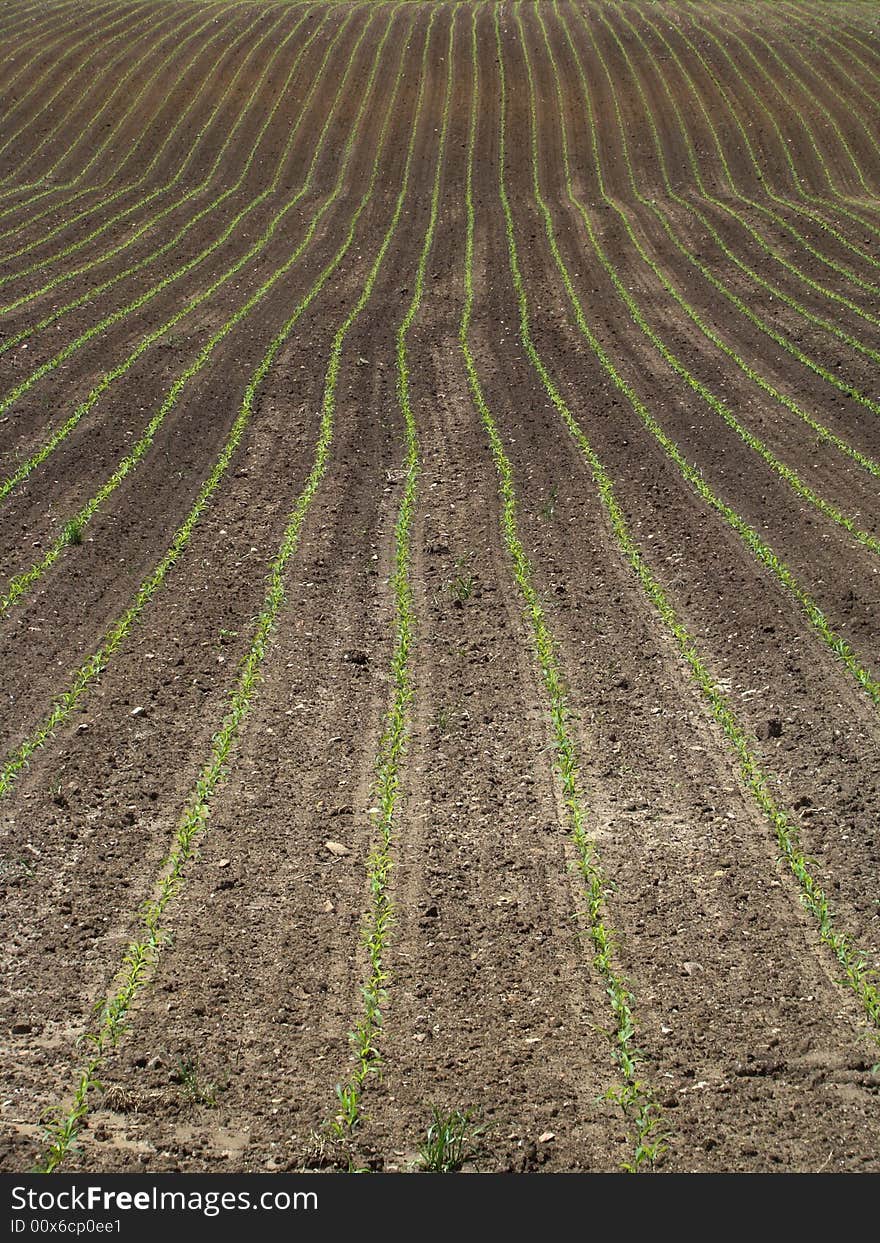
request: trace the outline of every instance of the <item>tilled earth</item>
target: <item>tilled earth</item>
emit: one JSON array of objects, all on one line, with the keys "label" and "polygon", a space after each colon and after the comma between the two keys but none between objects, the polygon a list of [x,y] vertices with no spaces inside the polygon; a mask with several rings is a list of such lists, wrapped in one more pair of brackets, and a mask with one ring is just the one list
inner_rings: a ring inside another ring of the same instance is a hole
[{"label": "tilled earth", "polygon": [[[104,1045],[62,1168],[87,1171],[417,1170],[434,1111],[470,1115],[465,1170],[880,1171],[880,1006],[870,973],[880,964],[879,584],[880,42],[868,7],[784,2],[301,3],[12,2],[0,18],[0,436],[2,946],[0,1163],[13,1171],[45,1165],[143,924],[253,653],[258,667],[217,782],[119,1029]],[[408,487],[403,359],[419,465],[404,563],[413,621],[390,847],[382,1014],[356,1127],[339,1126],[339,1089],[351,1079],[369,969],[365,940],[379,822],[377,773],[396,696],[401,514]],[[637,1155],[638,1105],[621,1107],[620,1038],[594,944],[525,575],[551,636],[616,976],[631,995],[639,1101],[651,1103],[651,1152]],[[794,834],[854,964],[849,978],[808,906],[747,768]],[[282,601],[264,643],[255,643],[272,565],[287,539]],[[717,690],[714,708],[675,636],[680,625]],[[657,592],[647,590],[621,535],[622,521]]]}]

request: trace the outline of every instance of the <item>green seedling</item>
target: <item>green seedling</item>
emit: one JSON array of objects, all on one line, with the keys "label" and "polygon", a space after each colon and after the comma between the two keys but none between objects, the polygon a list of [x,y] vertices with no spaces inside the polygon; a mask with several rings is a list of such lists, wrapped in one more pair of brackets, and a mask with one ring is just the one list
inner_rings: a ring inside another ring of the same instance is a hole
[{"label": "green seedling", "polygon": [[16,860],[0,860],[0,878],[13,878],[19,874],[25,881],[33,878],[35,874],[35,870],[33,865],[27,858],[22,857]]},{"label": "green seedling", "polygon": [[436,720],[437,731],[442,735],[447,733],[454,718],[455,710],[452,706],[444,705],[438,709]]},{"label": "green seedling", "polygon": [[68,546],[77,546],[82,544],[83,538],[83,523],[79,519],[75,518],[69,521],[65,526],[63,530],[62,539],[63,543]]},{"label": "green seedling", "polygon": [[470,598],[474,588],[475,580],[472,575],[458,575],[452,582],[449,587],[450,593],[455,601],[460,605]]},{"label": "green seedling", "polygon": [[182,1088],[193,1102],[211,1107],[215,1107],[217,1103],[217,1090],[216,1086],[201,1079],[199,1075],[197,1060],[190,1058],[180,1058],[178,1062],[178,1071]]},{"label": "green seedling", "polygon": [[428,1129],[425,1141],[419,1149],[420,1169],[425,1172],[446,1173],[459,1171],[466,1161],[476,1158],[481,1151],[476,1142],[485,1131],[485,1127],[474,1125],[472,1112],[455,1109],[445,1114],[435,1105],[432,1109],[433,1120]]},{"label": "green seedling", "polygon": [[357,1086],[353,1084],[336,1084],[336,1094],[339,1104],[339,1111],[332,1125],[333,1132],[342,1138],[352,1131],[357,1125],[360,1119],[359,1102],[359,1092]]},{"label": "green seedling", "polygon": [[455,577],[446,585],[446,589],[456,604],[460,607],[471,597],[476,583],[476,577],[468,571],[474,559],[474,554],[469,555],[458,557],[455,564]]}]

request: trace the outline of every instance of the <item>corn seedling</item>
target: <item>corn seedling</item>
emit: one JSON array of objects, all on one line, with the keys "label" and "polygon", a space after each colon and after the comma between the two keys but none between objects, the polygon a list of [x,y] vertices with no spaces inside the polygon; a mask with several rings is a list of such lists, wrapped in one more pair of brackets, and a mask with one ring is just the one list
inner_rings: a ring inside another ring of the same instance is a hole
[{"label": "corn seedling", "polygon": [[558,500],[558,485],[554,484],[550,491],[548,499],[541,511],[542,517],[545,521],[551,521],[554,517]]},{"label": "corn seedling", "polygon": [[479,1156],[481,1150],[478,1141],[487,1128],[474,1124],[472,1112],[453,1109],[447,1113],[433,1105],[432,1110],[432,1121],[427,1130],[426,1138],[419,1150],[420,1169],[424,1172],[443,1173],[458,1172],[466,1162]]},{"label": "corn seedling", "polygon": [[461,605],[465,603],[470,597],[473,591],[475,580],[472,575],[466,575],[458,574],[449,585],[448,591],[456,604]]},{"label": "corn seedling", "polygon": [[182,1088],[185,1093],[194,1103],[213,1108],[217,1106],[217,1090],[216,1086],[202,1079],[199,1073],[198,1063],[194,1058],[182,1057],[178,1060],[177,1071]]},{"label": "corn seedling", "polygon": [[77,518],[74,518],[65,525],[62,532],[61,540],[64,546],[76,546],[81,544],[83,539],[83,531],[84,523]]}]

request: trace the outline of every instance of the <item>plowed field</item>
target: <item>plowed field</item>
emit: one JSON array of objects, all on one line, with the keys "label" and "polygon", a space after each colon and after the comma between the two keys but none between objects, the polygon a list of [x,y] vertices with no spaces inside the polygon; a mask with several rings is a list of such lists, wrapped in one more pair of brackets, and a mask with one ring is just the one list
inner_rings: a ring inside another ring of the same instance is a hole
[{"label": "plowed field", "polygon": [[528,0],[500,3],[259,3],[254,0],[7,0],[0,14],[0,909],[2,950],[0,1159],[7,1169],[236,1171],[424,1168],[431,1120],[465,1117],[465,1170],[880,1171],[880,656],[880,29],[875,5],[804,0]]}]

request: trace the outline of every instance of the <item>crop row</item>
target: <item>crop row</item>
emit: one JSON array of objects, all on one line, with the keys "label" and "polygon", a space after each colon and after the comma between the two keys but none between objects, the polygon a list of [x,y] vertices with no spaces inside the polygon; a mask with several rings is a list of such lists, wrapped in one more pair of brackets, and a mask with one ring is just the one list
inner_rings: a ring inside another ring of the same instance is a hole
[{"label": "crop row", "polygon": [[[593,838],[577,722],[567,685],[565,667],[520,528],[517,482],[504,428],[487,400],[473,339],[475,308],[474,250],[478,229],[503,236],[520,350],[579,453],[606,518],[609,553],[627,566],[729,744],[731,758],[786,861],[822,940],[836,957],[873,1030],[880,1028],[880,1002],[867,959],[832,914],[815,866],[802,849],[793,815],[770,794],[776,779],[762,769],[742,724],[640,543],[575,403],[567,401],[548,354],[539,349],[518,212],[536,210],[544,227],[531,244],[549,255],[551,277],[565,293],[568,321],[659,450],[720,526],[735,533],[784,595],[797,601],[813,633],[878,705],[880,686],[786,565],[735,509],[718,497],[625,377],[611,348],[600,342],[561,246],[542,174],[542,143],[560,143],[564,192],[581,228],[577,245],[592,272],[602,271],[633,325],[691,392],[795,494],[874,553],[879,541],[819,495],[767,447],[669,347],[640,299],[621,276],[576,185],[571,159],[575,138],[545,9],[525,7],[541,38],[531,47],[521,5],[470,6],[470,83],[463,248],[463,298],[458,341],[471,396],[497,476],[499,528],[539,676],[571,849],[584,885],[584,929],[614,1017],[608,1044],[621,1081],[608,1094],[623,1108],[632,1128],[631,1170],[652,1165],[663,1148],[666,1127],[644,1069],[651,1057],[638,1048],[637,998],[617,963],[609,883]],[[185,553],[198,522],[219,491],[257,410],[261,390],[291,343],[299,321],[344,262],[383,182],[384,161],[397,133],[408,133],[399,189],[357,295],[335,329],[326,363],[317,434],[308,478],[289,511],[243,661],[229,688],[227,705],[154,885],[88,1035],[86,1060],[76,1073],[72,1103],[61,1104],[41,1164],[52,1171],[64,1161],[86,1120],[108,1057],[125,1032],[135,999],[147,988],[171,930],[171,917],[254,700],[285,602],[285,578],[306,521],[332,464],[338,384],[346,340],[369,304],[415,197],[413,167],[424,129],[423,108],[438,5],[426,19],[415,103],[404,118],[398,101],[402,80],[412,72],[409,38],[419,18],[410,5],[390,7],[338,164],[334,185],[317,206],[294,249],[226,320],[179,375],[133,448],[91,498],[65,523],[42,560],[10,581],[0,601],[0,615],[21,599],[150,451],[160,428],[192,379],[211,363],[216,349],[297,265],[333,204],[347,202],[350,164],[367,130],[365,118],[382,103],[383,118],[366,187],[345,215],[343,241],[279,330],[252,372],[228,436],[169,547],[40,725],[0,769],[0,797],[7,795],[31,756],[69,721]],[[394,531],[394,569],[389,585],[396,613],[390,699],[379,744],[374,791],[378,807],[367,871],[369,906],[361,938],[366,957],[363,1007],[354,1024],[355,1070],[337,1088],[340,1131],[360,1120],[364,1087],[381,1062],[382,1010],[389,984],[388,949],[394,914],[393,880],[412,701],[418,622],[411,579],[412,535],[420,475],[419,413],[412,404],[408,338],[425,301],[425,277],[443,207],[443,176],[454,88],[457,3],[449,14],[445,86],[427,219],[407,305],[394,337],[398,400],[403,424],[403,490]],[[552,8],[581,87],[574,116],[586,118],[602,203],[615,211],[638,258],[711,344],[752,381],[827,443],[875,477],[878,463],[829,430],[768,380],[704,320],[641,240],[633,216],[608,193],[589,78],[563,7]],[[353,88],[358,55],[379,10],[371,9],[352,44],[302,184],[245,253],[108,372],[66,423],[0,487],[0,500],[33,472],[152,344],[258,258],[311,186],[340,103]],[[81,334],[4,398],[5,410],[74,353],[205,261],[274,190],[315,92],[338,69],[332,58],[355,11],[338,23],[269,184],[193,260]],[[497,203],[476,205],[477,123],[488,91],[480,72],[480,22],[498,67]],[[718,280],[679,238],[672,219],[639,188],[612,73],[592,33],[587,15],[574,8],[609,82],[629,183],[642,209],[649,206],[680,253]],[[195,214],[175,238],[121,275],[134,275],[159,258],[241,186],[308,48],[325,27],[316,22],[256,138],[237,183]],[[511,54],[524,65],[530,181],[512,192]],[[312,11],[308,8],[259,73],[203,188],[256,103],[279,55]],[[543,47],[556,98],[540,113],[534,59]],[[714,203],[701,176],[696,146],[675,108],[702,197]],[[394,77],[382,58],[393,32],[401,46]],[[753,271],[715,233],[724,254],[746,273]],[[657,123],[650,129],[670,195]],[[509,16],[516,30],[514,54],[502,23]],[[602,12],[602,19],[628,64],[628,54]],[[753,318],[741,296],[729,290],[735,306]],[[783,337],[757,319],[770,340]],[[802,307],[817,328],[825,324]]]},{"label": "crop row", "polygon": [[[823,21],[820,29],[813,21],[804,22],[804,18],[810,19],[814,15],[804,10],[803,6],[793,3],[782,3],[779,7],[786,17],[794,17],[800,27],[808,30],[811,38],[815,39],[821,35],[822,43],[826,45],[830,43],[842,51],[850,63],[856,65],[876,81],[880,81],[880,72],[854,51],[853,44],[869,57],[875,55],[871,48],[858,38],[854,28],[845,28],[835,25],[832,15],[826,8],[822,10]],[[869,102],[876,108],[876,98],[852,79],[840,62],[834,59],[834,63],[859,92],[865,94]],[[844,43],[843,38],[835,36],[842,36],[849,41]]]},{"label": "crop row", "polygon": [[[47,58],[70,37],[70,28],[66,19],[72,13],[75,18],[81,14],[80,6],[72,0],[68,3],[54,6],[34,4],[24,11],[18,22],[11,22],[0,31],[3,38],[11,41],[15,39],[17,70],[1,84],[4,94],[10,94],[18,81],[27,75],[35,63],[42,57]],[[103,6],[96,6],[89,14],[89,21],[99,22],[103,14],[117,9],[116,4],[108,3]],[[44,79],[38,74],[34,74],[32,87],[17,99],[17,103],[26,101]],[[28,37],[24,39],[16,38],[20,25],[27,29]],[[26,55],[32,48],[36,49],[31,56]]]},{"label": "crop row", "polygon": [[[465,252],[465,302],[458,333],[473,401],[485,429],[499,480],[501,529],[523,605],[546,696],[563,801],[578,868],[585,886],[586,909],[583,916],[593,953],[593,963],[606,988],[615,1023],[608,1040],[623,1082],[609,1090],[609,1098],[617,1101],[634,1128],[633,1155],[626,1168],[634,1170],[654,1161],[662,1152],[664,1127],[651,1087],[639,1076],[643,1055],[636,1043],[635,998],[615,963],[615,934],[608,921],[605,898],[608,886],[588,824],[588,814],[583,795],[577,744],[556,648],[540,598],[533,584],[531,565],[519,535],[514,474],[496,421],[487,403],[469,340],[474,301],[473,268],[475,217],[473,186],[476,122],[479,93],[477,42],[477,10],[472,13],[472,58],[474,82],[470,123],[466,193],[467,225]],[[499,195],[504,216],[510,265],[517,297],[521,336],[530,360],[541,366],[528,332],[528,313],[504,172],[506,140],[506,80],[497,5],[493,12],[500,78]]]},{"label": "crop row", "polygon": [[[838,73],[843,77],[856,93],[860,95],[872,110],[877,111],[877,97],[850,74],[845,64],[829,50],[829,45],[837,49],[846,56],[850,63],[856,65],[876,82],[880,77],[848,46],[839,39],[825,26],[820,31],[812,24],[803,20],[803,14],[794,6],[784,4],[779,6],[787,18],[793,22],[794,28],[799,30],[809,38],[812,46],[832,64]],[[869,129],[868,136],[873,146],[875,141]]]},{"label": "crop row", "polygon": [[[186,119],[203,101],[216,100],[211,113],[188,142],[185,156],[170,179],[156,187],[70,244],[39,262],[11,274],[4,281],[25,276],[68,257],[88,245],[109,229],[143,209],[177,185],[191,166],[199,167],[210,147],[214,123],[235,90],[235,82],[247,66],[236,54],[236,43],[245,40],[256,26],[267,24],[261,11],[236,40],[230,42],[224,26],[213,36],[194,45],[192,56],[146,118],[140,136],[127,149],[119,166],[97,185],[89,184],[69,198],[28,220],[28,226],[76,201],[122,179],[122,170],[132,160],[174,93],[209,47],[218,40],[222,43],[219,57],[203,75],[198,90],[188,89],[186,106],[176,110],[176,118],[138,177],[73,216],[67,216],[48,232],[3,257],[7,262],[67,231],[93,212],[103,212],[120,198],[151,185],[154,172],[160,168],[164,153],[183,129]],[[176,208],[203,192],[215,177],[230,146],[230,133],[226,129],[226,137],[203,179],[167,209],[128,233],[122,245],[105,252],[91,262],[105,261],[135,242]],[[233,78],[218,93],[213,78],[230,58],[238,64]],[[248,53],[248,60],[289,14],[289,10],[283,10]],[[204,27],[200,27],[180,45],[191,44]],[[13,228],[0,236],[5,237],[17,231]],[[333,6],[323,9],[326,18]],[[221,124],[218,128],[221,133],[227,128]],[[217,24],[212,18],[206,25]],[[306,10],[303,21],[312,10]]]},{"label": "crop row", "polygon": [[[447,73],[428,224],[419,257],[412,296],[396,334],[397,395],[404,420],[405,455],[402,466],[404,486],[395,526],[395,560],[391,584],[394,596],[396,633],[391,665],[392,693],[378,748],[374,786],[375,811],[374,840],[366,868],[370,902],[361,937],[367,961],[367,975],[362,989],[363,1009],[350,1035],[357,1061],[350,1075],[336,1086],[338,1113],[333,1126],[341,1136],[351,1132],[361,1120],[362,1096],[368,1077],[378,1072],[382,1060],[379,1042],[389,978],[386,957],[394,919],[391,884],[396,821],[401,792],[401,768],[409,731],[409,710],[412,697],[410,654],[415,636],[415,615],[411,575],[411,539],[421,462],[416,420],[411,406],[407,337],[421,306],[427,265],[438,220],[442,170],[448,130],[452,81],[456,3],[450,18],[447,51]],[[402,184],[393,216],[358,302],[335,335],[331,366],[338,365],[344,338],[366,305],[403,211],[410,182],[417,127],[421,116],[432,27],[438,10],[431,8],[420,67],[420,84]]]},{"label": "crop row", "polygon": [[[527,45],[520,21],[520,39],[529,82],[533,185],[555,264],[560,272],[577,326],[614,383],[625,396],[637,416],[702,499],[724,518],[760,564],[771,571],[781,585],[797,600],[809,622],[875,704],[880,705],[880,686],[854,651],[831,626],[822,611],[785,564],[743,517],[714,493],[697,467],[688,462],[678,445],[669,436],[614,365],[591,328],[556,241],[551,212],[540,190],[538,155],[538,132],[533,75]],[[646,333],[667,361],[745,443],[756,452],[802,496],[809,500],[836,522],[842,517],[801,483],[797,475],[782,464],[736,420],[731,411],[688,371],[647,323],[637,303],[621,281],[603,248],[588,213],[574,190],[558,70],[548,39],[545,44],[555,78],[562,127],[561,140],[567,195],[581,219],[590,244],[638,328]],[[878,550],[877,539],[860,532],[856,537],[874,551]],[[585,94],[587,89],[583,67],[577,59]],[[546,40],[546,27],[539,13],[541,27]],[[844,525],[852,529],[851,521],[844,519]]]},{"label": "crop row", "polygon": [[[875,318],[851,300],[813,279],[760,233],[746,216],[732,207],[729,198],[734,198],[788,232],[799,247],[865,292],[874,293],[880,289],[814,245],[777,212],[738,189],[708,101],[704,100],[696,85],[688,64],[684,62],[668,39],[647,20],[635,27],[624,15],[622,20],[656,68],[654,55],[642,32],[646,29],[653,29],[678,67],[712,139],[727,192],[724,198],[713,195],[705,184],[701,164],[678,103],[665,75],[661,75],[666,98],[687,146],[689,163],[701,199],[738,224],[757,246],[805,288],[837,302],[872,322]],[[804,214],[804,209],[773,192],[747,131],[727,92],[713,73],[712,80],[735,127],[755,174],[768,196],[782,208]],[[753,268],[746,268],[705,216],[692,207],[693,213],[711,235],[727,258],[745,271],[750,280],[763,286],[801,315],[805,310],[799,302],[776,287],[768,285]],[[746,84],[754,100],[775,130],[788,160],[792,158],[777,119],[747,79]],[[814,220],[823,230],[869,264],[877,266],[872,256],[856,247],[836,232],[826,219]],[[707,39],[717,41],[714,33],[706,30]],[[723,44],[719,43],[722,52],[729,57]],[[689,50],[693,45],[683,35]]]},{"label": "crop row", "polygon": [[[746,298],[737,293],[716,274],[708,264],[681,242],[661,205],[654,202],[651,208],[675,246],[716,291],[761,333],[782,347],[789,355],[815,375],[861,405],[875,412],[880,411],[880,404],[830,367],[819,362],[782,331],[772,325],[749,304]],[[725,257],[744,273],[753,284],[765,289],[789,308],[816,322],[817,318],[809,313],[791,295],[769,282],[736,254],[702,211],[674,191],[669,183],[655,121],[648,108],[648,122],[658,151],[669,196],[698,220],[712,237]],[[757,241],[761,240],[748,222],[727,204],[711,195],[703,180],[698,157],[687,133],[678,103],[664,79],[666,96],[686,141],[690,164],[702,198],[736,218]],[[611,31],[636,81],[637,88],[644,98],[628,54],[613,31]],[[781,260],[805,284],[816,284],[787,260]],[[722,160],[726,163],[713,123],[707,112],[706,117],[715,136]],[[638,28],[630,27],[643,48],[648,49]],[[728,172],[729,185],[734,193],[732,177]],[[804,241],[809,250],[816,250]],[[827,322],[817,321],[824,328]]]},{"label": "crop row", "polygon": [[[646,319],[645,312],[620,278],[600,241],[587,210],[572,188],[569,143],[564,120],[563,94],[556,63],[542,17],[538,11],[547,53],[554,76],[562,126],[562,151],[568,197],[580,216],[599,265],[604,269],[632,319],[668,364],[731,430],[801,497],[875,553],[880,552],[880,542],[869,533],[859,529],[855,521],[827,502],[803,482],[795,470],[783,462],[737,419],[730,408],[689,370]],[[647,256],[623,212],[619,212],[628,236],[640,255],[684,309],[689,310],[699,324],[699,319],[682,297],[673,291],[656,263]],[[579,60],[578,66],[587,104],[600,187],[604,200],[610,203],[604,189],[599,162],[594,116],[586,95],[586,78]],[[531,90],[532,104],[534,97],[531,63],[520,22],[521,41]],[[537,144],[537,121],[532,110],[532,139]],[[757,533],[748,531],[749,542],[756,547]],[[585,326],[583,312],[578,304],[577,311],[580,325]],[[677,448],[672,448],[679,465],[682,460]],[[763,556],[767,564],[774,564],[775,559],[766,557],[766,549]],[[756,374],[746,364],[741,363],[749,375]],[[688,467],[689,477],[696,477],[698,472]],[[743,529],[742,520],[736,517],[738,528]],[[575,297],[568,280],[569,296]],[[707,500],[711,494],[706,488]],[[549,208],[546,217],[549,222]]]},{"label": "crop row", "polygon": [[[825,102],[825,98],[835,98],[841,105],[842,113],[861,128],[876,153],[880,152],[876,140],[858,111],[853,112],[837,88],[814,63],[809,72],[825,87],[824,98],[819,98],[799,71],[792,60],[783,58],[761,33],[743,24],[742,16],[738,14],[737,23],[741,29],[749,30],[759,45],[764,48],[774,63],[789,81],[794,80],[809,103],[809,115],[823,115],[836,137],[838,151],[843,151],[870,205],[877,191],[866,180],[862,166],[842,130],[838,121]],[[860,202],[847,194],[828,167],[824,158],[820,157],[829,185],[835,197],[835,204],[840,200]],[[791,41],[789,32],[782,32],[792,55],[802,61],[803,57]],[[862,216],[853,216],[857,221],[876,233],[880,232],[872,221],[865,220]],[[709,4],[709,13],[716,12],[715,5]],[[833,64],[833,58],[826,63]]]},{"label": "crop row", "polygon": [[[98,164],[129,118],[136,115],[151,86],[181,51],[193,43],[209,26],[217,25],[220,17],[235,16],[240,6],[236,0],[211,0],[194,14],[188,12],[168,33],[164,33],[142,52],[122,76],[112,74],[118,62],[121,66],[130,48],[126,48],[98,75],[87,76],[87,82],[76,99],[65,103],[58,121],[40,140],[36,147],[28,148],[26,141],[20,144],[25,150],[16,168],[5,179],[15,183],[1,194],[0,198],[37,188],[37,193],[0,213],[0,218],[10,215],[51,194],[70,188]],[[136,76],[155,59],[156,50],[170,42],[171,50],[136,89],[128,93],[126,107],[114,111],[115,122],[106,126],[108,132],[99,143],[86,143],[88,134],[97,128],[101,115],[109,108],[128,80]],[[20,182],[20,173],[57,134],[62,128],[73,133],[68,145],[49,168],[42,171],[37,181]],[[102,54],[105,44],[93,48],[86,60],[80,63],[50,97],[0,149],[0,153],[37,122],[59,97],[67,85],[89,66],[93,58]],[[81,144],[85,144],[89,159],[69,182],[51,184],[52,174]],[[135,150],[128,146],[117,164],[109,167],[100,186],[108,185],[132,159]],[[88,101],[93,91],[106,80],[113,82],[113,89],[96,110]],[[184,72],[199,59],[213,38],[196,45],[193,57],[184,64]],[[228,52],[234,42],[229,40],[229,22],[224,22],[216,34],[225,38]],[[273,5],[266,10],[270,15],[277,12],[277,20],[282,20],[289,6]],[[109,42],[123,40],[130,44],[132,32],[127,28]],[[56,76],[56,64],[49,64],[42,75],[50,81]],[[63,206],[97,187],[91,186],[57,206]],[[257,9],[257,18],[248,23],[248,28],[265,19],[265,12]],[[152,11],[149,4],[138,5],[136,12]],[[76,119],[82,110],[85,118],[77,130]],[[161,32],[169,19],[163,19],[157,28]],[[183,31],[199,21],[183,38]],[[84,39],[81,44],[87,48],[90,42]],[[158,32],[153,24],[151,36]],[[104,26],[105,35],[111,27]],[[73,49],[67,49],[66,58]],[[40,80],[30,90],[35,90]]]},{"label": "crop row", "polygon": [[[273,565],[269,591],[227,715],[157,886],[158,890],[143,915],[143,934],[128,946],[111,995],[101,1006],[98,1024],[89,1039],[91,1054],[80,1072],[72,1105],[59,1114],[42,1167],[50,1171],[61,1163],[82,1126],[101,1065],[122,1034],[131,1005],[145,983],[165,938],[163,914],[182,883],[183,868],[208,817],[208,802],[220,779],[239,725],[246,714],[274,621],[283,600],[282,567],[294,550],[306,510],[326,470],[331,446],[335,389],[344,339],[367,303],[403,211],[415,148],[416,123],[412,125],[403,183],[391,221],[359,299],[336,332],[326,373],[321,427],[314,467]],[[364,936],[372,971],[365,991],[366,1011],[354,1034],[360,1068],[338,1094],[349,1126],[357,1120],[361,1084],[377,1063],[375,1040],[380,1020],[378,1004],[385,977],[382,957],[390,924],[390,907],[387,889],[391,861],[392,825],[400,778],[398,770],[405,742],[407,705],[411,694],[408,661],[414,626],[412,591],[409,579],[410,537],[419,467],[416,421],[410,405],[406,338],[422,301],[425,273],[439,211],[441,163],[448,125],[454,25],[450,23],[447,86],[429,222],[419,260],[414,294],[397,334],[398,392],[405,423],[406,465],[404,493],[395,530],[396,570],[392,581],[397,608],[397,638],[393,661],[394,695],[379,749],[376,792],[380,807],[378,844],[369,861],[373,906]],[[495,444],[492,449],[506,495],[503,525],[534,629],[536,650],[544,673],[560,758],[563,790],[571,811],[573,834],[587,888],[590,930],[597,966],[605,978],[617,1022],[612,1044],[626,1080],[615,1095],[636,1124],[638,1139],[633,1168],[658,1154],[656,1106],[637,1077],[638,1053],[634,1046],[630,994],[612,966],[612,937],[602,917],[604,884],[580,811],[576,755],[567,724],[567,710],[547,628],[518,539],[509,464]],[[468,189],[468,248],[473,246],[474,210],[472,188],[475,124],[478,95],[475,23],[472,29],[472,54],[475,79],[470,126]],[[480,392],[467,339],[474,291],[468,263],[468,290],[461,328],[462,347],[476,391]],[[422,83],[416,107],[420,113],[432,13],[425,42]],[[402,58],[385,123],[387,128],[404,62]],[[480,411],[488,429],[493,423],[484,400]],[[372,176],[375,183],[379,160],[378,153]]]},{"label": "crop row", "polygon": [[[219,485],[253,411],[253,394],[248,388],[243,406],[189,516],[176,535],[171,547],[138,591],[134,604],[111,626],[96,653],[82,664],[70,688],[55,704],[39,728],[10,756],[0,772],[0,797],[6,793],[31,756],[66,720],[128,633],[145,606],[164,582],[168,570],[179,558],[201,513]],[[381,152],[380,148],[366,192],[351,215],[347,234],[339,248],[277,334],[254,375],[259,383],[298,322],[340,264],[351,246],[359,220],[373,196]],[[391,31],[393,14],[389,19],[373,60],[367,91],[363,95],[341,161],[340,184],[352,152],[370,93],[375,84],[382,51]],[[104,495],[111,484],[114,490],[148,449],[145,434],[131,455],[124,459],[101,491]],[[67,522],[44,562],[51,565],[69,541],[71,522]],[[291,265],[308,244],[311,234],[307,233],[287,263]],[[176,382],[169,395],[178,396],[189,375],[185,373]],[[96,496],[82,511],[87,521],[94,511]],[[344,90],[347,75],[343,74],[338,87],[339,95]],[[22,592],[37,579],[35,574],[22,587]],[[181,532],[186,534],[181,544]]]},{"label": "crop row", "polygon": [[[14,148],[21,142],[22,136],[62,95],[68,84],[81,74],[85,77],[85,83],[77,99],[56,109],[61,114],[34,149],[29,151],[5,180],[12,185],[0,193],[0,199],[44,185],[68,154],[70,147],[42,175],[40,179],[29,182],[18,180],[21,169],[50,142],[65,125],[71,112],[75,115],[81,103],[86,103],[92,93],[106,81],[113,81],[113,72],[131,56],[133,41],[136,50],[138,42],[133,36],[144,28],[146,45],[136,57],[125,75],[126,79],[148,63],[155,49],[169,42],[174,50],[182,28],[192,21],[191,17],[181,20],[180,15],[173,11],[156,25],[154,6],[145,0],[136,10],[140,18],[134,28],[127,24],[127,17],[106,27],[105,32],[122,24],[122,30],[102,45],[95,46],[83,62],[78,64],[68,79],[64,79],[40,109],[28,117],[27,121],[9,136],[0,148],[0,154],[10,146]],[[84,73],[106,48],[115,43],[121,43],[121,50],[106,64],[107,79],[101,74]],[[27,207],[35,200],[53,192],[55,187],[50,182],[48,187],[0,212],[0,218]],[[87,107],[88,122],[93,120]],[[75,135],[74,144],[79,141],[80,134]]]}]

